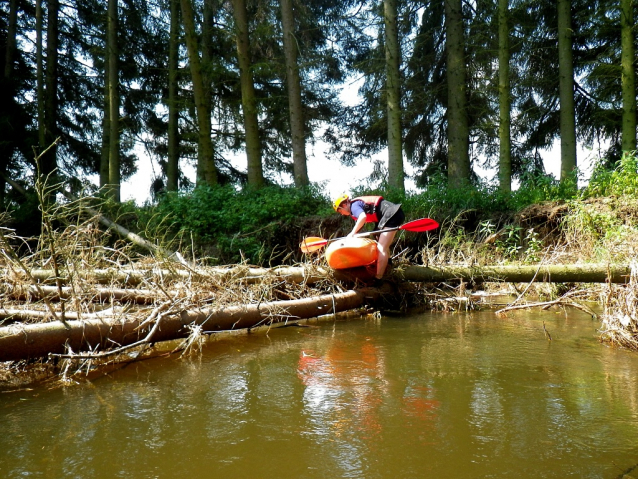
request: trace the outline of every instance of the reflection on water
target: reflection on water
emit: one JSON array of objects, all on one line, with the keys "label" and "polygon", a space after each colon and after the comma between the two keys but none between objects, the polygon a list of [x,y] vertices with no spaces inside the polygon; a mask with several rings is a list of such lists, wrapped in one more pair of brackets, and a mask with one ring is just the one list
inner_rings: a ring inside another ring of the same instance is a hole
[{"label": "reflection on water", "polygon": [[[325,323],[309,328],[285,328],[265,334],[212,342],[201,357],[187,360],[168,358],[139,363],[78,387],[0,393],[0,477],[157,478],[187,477],[368,478],[423,477],[574,477],[613,478],[637,472],[638,456],[638,354],[615,350],[597,342],[596,323],[581,313],[519,312],[505,319],[487,313],[427,314],[403,318]],[[544,321],[554,340],[548,342],[541,327]]]}]

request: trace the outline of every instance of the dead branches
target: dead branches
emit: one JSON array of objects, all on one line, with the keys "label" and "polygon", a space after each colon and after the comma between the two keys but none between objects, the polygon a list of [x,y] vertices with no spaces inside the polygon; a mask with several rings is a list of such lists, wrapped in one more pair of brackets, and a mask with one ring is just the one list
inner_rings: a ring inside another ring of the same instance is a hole
[{"label": "dead branches", "polygon": [[0,361],[7,361],[51,356],[58,357],[77,357],[77,354],[68,352],[92,351],[91,357],[97,358],[95,351],[110,348],[113,344],[119,347],[147,345],[151,342],[172,340],[187,337],[190,333],[189,326],[194,325],[201,326],[203,334],[252,328],[262,325],[293,322],[303,319],[355,309],[364,304],[365,294],[354,291],[288,301],[266,302],[223,307],[212,307],[188,309],[173,302],[163,304],[145,318],[130,313],[118,312],[97,318],[68,321],[68,330],[58,321],[32,324],[15,324],[0,329]]}]

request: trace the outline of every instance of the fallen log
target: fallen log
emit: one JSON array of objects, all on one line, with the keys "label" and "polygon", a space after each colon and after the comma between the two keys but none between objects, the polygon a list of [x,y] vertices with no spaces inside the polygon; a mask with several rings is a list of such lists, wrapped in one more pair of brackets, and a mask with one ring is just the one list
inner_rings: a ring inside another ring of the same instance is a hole
[{"label": "fallen log", "polygon": [[[157,300],[157,291],[149,289],[96,288],[95,290],[82,291],[81,295],[85,296],[90,295],[90,301],[102,303],[113,300],[125,303],[151,304]],[[42,299],[45,297],[52,301],[67,300],[79,295],[70,287],[64,287],[58,288],[54,286],[39,285],[39,287],[31,286],[24,288],[16,287],[10,284],[4,284],[0,286],[0,292],[10,298],[22,301],[30,299]],[[0,317],[3,317],[1,312]]]},{"label": "fallen log", "polygon": [[[88,320],[66,322],[68,329],[59,321],[34,324],[15,324],[0,328],[0,361],[11,361],[46,357],[49,353],[58,354],[66,353],[69,347],[73,352],[90,351],[100,351],[116,346],[129,345],[148,337],[156,323],[137,318],[111,316]],[[366,300],[366,293],[358,291],[347,292],[291,301],[284,301],[218,308],[206,308],[190,311],[182,311],[164,316],[149,341],[154,342],[184,338],[190,334],[192,325],[201,326],[204,333],[254,328],[258,326],[284,322],[290,322],[355,309],[363,305]]]},{"label": "fallen log", "polygon": [[605,264],[570,264],[558,265],[501,265],[479,266],[408,266],[404,268],[397,268],[393,274],[398,280],[417,282],[444,282],[458,280],[480,282],[512,282],[516,283],[533,282],[544,282],[567,283],[575,282],[590,283],[624,283],[629,282],[631,270],[629,265]]},{"label": "fallen log", "polygon": [[[82,279],[92,280],[98,283],[105,284],[117,283],[132,286],[136,286],[146,281],[177,281],[195,278],[200,279],[210,279],[226,282],[236,280],[242,280],[249,284],[262,281],[269,276],[295,283],[313,284],[326,278],[329,273],[325,268],[318,267],[298,266],[268,268],[243,266],[226,266],[192,269],[133,268],[113,268],[78,271],[73,273]],[[41,283],[52,282],[57,278],[53,269],[32,269],[29,273],[33,279]],[[15,277],[25,281],[29,279],[22,270],[14,270],[0,269],[0,274],[4,277]],[[61,283],[68,283],[69,272],[62,272]]]}]

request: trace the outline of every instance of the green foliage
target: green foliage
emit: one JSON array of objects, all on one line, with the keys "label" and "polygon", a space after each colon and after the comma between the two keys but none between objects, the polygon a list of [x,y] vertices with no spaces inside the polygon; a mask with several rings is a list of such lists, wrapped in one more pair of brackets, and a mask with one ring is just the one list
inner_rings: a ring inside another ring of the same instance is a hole
[{"label": "green foliage", "polygon": [[538,233],[532,228],[528,230],[524,241],[527,245],[524,253],[525,262],[530,263],[535,263],[541,261],[540,254],[543,248],[543,245]]},{"label": "green foliage", "polygon": [[578,172],[574,172],[562,181],[555,179],[552,175],[542,174],[525,175],[521,180],[521,187],[512,193],[510,200],[508,202],[510,209],[518,211],[530,205],[539,203],[545,201],[568,201],[578,196]]},{"label": "green foliage", "polygon": [[522,229],[520,226],[511,224],[505,227],[503,233],[496,242],[496,250],[502,254],[507,259],[511,260],[517,258],[518,254],[521,249],[521,237],[520,233]]},{"label": "green foliage", "polygon": [[602,165],[598,165],[594,170],[588,186],[583,192],[583,198],[607,196],[620,196],[624,195],[634,198],[638,198],[638,160],[635,152],[624,152],[617,167],[611,171]]},{"label": "green foliage", "polygon": [[496,190],[482,185],[465,187],[453,189],[447,187],[447,180],[442,176],[434,177],[429,186],[422,193],[405,196],[404,209],[410,218],[414,217],[425,216],[442,219],[456,217],[459,213],[470,210],[474,210],[486,213],[497,211],[502,211],[507,209],[506,197]]},{"label": "green foliage", "polygon": [[170,194],[164,197],[153,210],[149,220],[149,228],[158,227],[169,228],[170,236],[190,238],[201,247],[214,249],[215,261],[227,263],[246,261],[259,264],[270,259],[277,244],[286,244],[277,236],[283,225],[294,223],[300,218],[320,214],[332,213],[329,201],[318,188],[310,187],[305,189],[271,186],[261,189],[237,190],[231,186],[219,186],[217,187],[198,187],[189,194]]},{"label": "green foliage", "polygon": [[570,213],[565,217],[564,224],[566,228],[572,231],[577,231],[579,236],[592,238],[596,241],[601,239],[610,231],[615,230],[620,226],[622,222],[618,217],[607,212],[602,212],[592,208],[588,208],[584,203],[576,201],[571,203],[570,208]]}]

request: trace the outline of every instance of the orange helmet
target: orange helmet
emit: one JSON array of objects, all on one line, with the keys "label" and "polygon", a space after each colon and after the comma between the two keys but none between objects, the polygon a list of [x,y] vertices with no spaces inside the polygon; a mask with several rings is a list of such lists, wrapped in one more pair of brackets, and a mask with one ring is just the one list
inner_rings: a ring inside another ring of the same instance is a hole
[{"label": "orange helmet", "polygon": [[349,196],[346,194],[343,194],[334,200],[333,205],[334,210],[337,211],[342,202],[349,200]]}]

